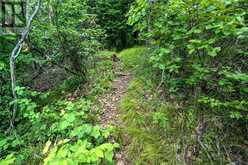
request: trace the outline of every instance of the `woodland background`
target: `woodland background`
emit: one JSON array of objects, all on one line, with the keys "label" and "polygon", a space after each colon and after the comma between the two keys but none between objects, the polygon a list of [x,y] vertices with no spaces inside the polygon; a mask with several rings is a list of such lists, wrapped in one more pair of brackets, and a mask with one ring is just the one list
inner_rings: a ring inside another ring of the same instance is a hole
[{"label": "woodland background", "polygon": [[[38,11],[32,21],[30,30],[28,35],[22,43],[19,54],[14,60],[9,57],[20,38],[19,34],[0,35],[0,164],[6,165],[13,164],[73,164],[115,164],[113,154],[128,144],[127,155],[130,164],[166,164],[170,165],[187,164],[211,164],[215,165],[228,164],[247,164],[248,160],[248,55],[248,0],[108,0],[42,0],[38,9],[36,1],[31,0],[32,11]],[[97,98],[107,92],[112,90],[112,82],[116,76],[114,70],[116,62],[111,59],[115,53],[121,61],[122,70],[130,72],[134,75],[127,92],[121,102],[119,108],[122,124],[117,127],[103,128],[99,126],[99,119],[102,112]],[[16,100],[13,96],[13,83],[11,87],[11,60],[14,65],[16,81]],[[109,142],[109,136],[114,136],[119,144]]]}]

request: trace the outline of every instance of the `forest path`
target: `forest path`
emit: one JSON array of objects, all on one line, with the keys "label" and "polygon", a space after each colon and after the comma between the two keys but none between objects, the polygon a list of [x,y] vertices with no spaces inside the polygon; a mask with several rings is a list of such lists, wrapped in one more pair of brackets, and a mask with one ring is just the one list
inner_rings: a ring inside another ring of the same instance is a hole
[{"label": "forest path", "polygon": [[117,73],[117,77],[113,82],[112,87],[113,85],[113,89],[111,92],[106,94],[102,96],[99,100],[102,106],[103,112],[100,122],[102,127],[106,127],[110,125],[113,126],[117,126],[119,123],[118,107],[121,99],[127,90],[128,84],[131,79],[131,74],[129,73]]},{"label": "forest path", "polygon": [[[124,95],[127,91],[128,85],[132,77],[131,73],[127,72],[123,73],[124,72],[117,72],[122,69],[120,68],[122,63],[118,62],[114,64],[114,68],[113,70],[115,73],[116,77],[113,82],[112,85],[113,90],[110,92],[100,97],[99,100],[101,104],[103,113],[100,119],[100,123],[102,127],[113,126],[118,126],[121,122],[119,115],[118,108],[121,100]],[[118,165],[126,165],[125,161],[125,157],[126,157],[123,151],[119,151],[118,153],[115,153],[115,157],[116,163]],[[114,139],[111,140],[115,141]]]}]

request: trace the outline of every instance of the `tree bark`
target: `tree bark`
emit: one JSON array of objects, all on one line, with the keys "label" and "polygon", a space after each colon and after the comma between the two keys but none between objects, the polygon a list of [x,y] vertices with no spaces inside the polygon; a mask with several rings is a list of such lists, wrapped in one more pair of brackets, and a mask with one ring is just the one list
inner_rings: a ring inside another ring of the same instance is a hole
[{"label": "tree bark", "polygon": [[31,29],[31,25],[34,18],[38,12],[40,7],[41,0],[38,0],[37,4],[34,11],[30,17],[28,19],[27,24],[23,32],[22,31],[21,37],[17,43],[15,47],[12,51],[9,61],[10,61],[11,82],[11,83],[13,99],[13,103],[12,116],[10,120],[10,126],[9,130],[12,130],[10,129],[14,128],[14,124],[16,116],[17,110],[17,102],[16,85],[16,59],[20,53],[21,50],[23,46],[24,42],[28,36],[29,33]]}]

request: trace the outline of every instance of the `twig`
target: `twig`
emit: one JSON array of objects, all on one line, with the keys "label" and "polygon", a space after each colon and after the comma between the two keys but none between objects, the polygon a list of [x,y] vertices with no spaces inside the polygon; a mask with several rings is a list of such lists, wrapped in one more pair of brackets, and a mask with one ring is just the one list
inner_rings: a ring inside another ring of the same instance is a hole
[{"label": "twig", "polygon": [[161,80],[157,88],[157,91],[159,89],[164,82],[164,77],[165,69],[163,69],[162,74]]},{"label": "twig", "polygon": [[210,162],[210,164],[213,164],[213,160],[212,157],[208,151],[208,148],[204,145],[200,139],[197,140],[199,144],[203,150],[206,154]]},{"label": "twig", "polygon": [[205,145],[205,144],[202,143],[203,134],[205,133],[206,129],[206,121],[205,123],[204,118],[205,117],[201,116],[197,127],[196,130],[196,136],[197,142],[198,142],[200,146],[206,154],[210,162],[210,164],[213,164],[213,160],[211,155],[208,151],[208,149]]}]

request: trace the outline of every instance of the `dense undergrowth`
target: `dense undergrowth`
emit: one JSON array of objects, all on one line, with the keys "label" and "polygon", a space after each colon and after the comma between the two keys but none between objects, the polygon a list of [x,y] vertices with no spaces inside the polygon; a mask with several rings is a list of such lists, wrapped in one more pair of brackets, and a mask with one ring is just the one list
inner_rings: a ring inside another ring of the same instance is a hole
[{"label": "dense undergrowth", "polygon": [[[232,121],[234,125],[238,121],[232,119],[228,120],[229,124],[225,124],[226,121],[220,120],[209,113],[204,116],[204,125],[199,125],[202,119],[198,116],[203,114],[193,109],[195,107],[187,105],[194,101],[189,98],[188,104],[181,102],[173,96],[168,95],[168,88],[163,89],[163,83],[161,85],[160,74],[153,74],[157,72],[150,60],[150,55],[151,51],[147,48],[131,48],[120,53],[120,58],[123,60],[124,68],[131,70],[134,74],[134,78],[130,84],[127,92],[120,105],[120,110],[122,122],[121,126],[117,128],[116,133],[120,139],[120,143],[124,146],[128,145],[127,151],[130,164],[182,164],[189,155],[190,161],[195,164],[226,164],[234,159],[237,155],[242,156],[239,161],[245,162],[247,156],[247,152],[246,148],[238,149],[247,143],[245,131],[240,129],[245,129],[246,125],[233,128]],[[200,129],[204,129],[204,132],[199,142]],[[228,129],[237,129],[231,131]],[[238,133],[238,138],[236,137]]]},{"label": "dense undergrowth", "polygon": [[[185,1],[181,0],[165,1],[153,1],[137,0],[129,12],[129,23],[135,26],[135,29],[141,31],[140,38],[147,42],[147,48],[142,58],[137,55],[134,61],[139,62],[134,69],[137,79],[132,84],[126,98],[121,105],[126,131],[130,136],[130,155],[134,164],[178,164],[182,163],[191,164],[246,164],[248,156],[247,141],[247,108],[247,67],[247,22],[247,1],[241,0],[200,1],[196,0]],[[124,59],[133,59],[133,55],[127,53]],[[131,61],[125,60],[132,65]],[[159,102],[158,107],[154,106]]]},{"label": "dense undergrowth", "polygon": [[[84,81],[79,81],[78,77],[73,77],[57,88],[49,92],[41,93],[33,91],[28,91],[23,87],[18,87],[18,103],[22,117],[18,117],[18,121],[17,127],[8,134],[0,133],[0,153],[3,158],[0,163],[4,165],[11,164],[39,164],[41,163],[49,165],[72,164],[113,164],[113,152],[119,146],[108,142],[108,138],[113,129],[109,128],[102,129],[98,124],[98,117],[101,113],[100,107],[96,99],[104,92],[111,89],[111,82],[114,76],[112,72],[112,62],[111,58],[112,52],[100,52],[99,57],[105,60],[101,59],[95,64],[97,69],[90,70],[90,85],[86,86],[82,84]],[[74,85],[78,88],[71,89]]]},{"label": "dense undergrowth", "polygon": [[[28,9],[31,14],[36,7],[39,11],[26,28],[28,34],[22,39],[25,33],[19,34],[13,32],[0,35],[0,164],[6,165],[13,164],[73,164],[114,164],[113,157],[114,150],[118,148],[117,144],[109,143],[108,139],[112,132],[112,128],[101,128],[98,124],[98,118],[102,114],[97,99],[100,95],[111,89],[111,85],[115,75],[113,71],[116,66],[113,62],[120,64],[124,71],[132,72],[133,79],[129,86],[128,90],[120,105],[120,114],[122,123],[115,130],[125,151],[127,147],[128,164],[166,164],[171,165],[175,164],[204,165],[247,164],[248,160],[248,62],[247,54],[248,36],[248,0],[121,0],[117,1],[109,0],[72,0],[68,1],[54,0],[45,0],[37,4],[32,0]],[[107,48],[118,50],[126,47],[134,47],[122,51],[118,54],[108,51],[101,51]],[[22,45],[17,49],[13,49],[18,43]],[[14,55],[10,55],[12,50],[17,50]],[[6,19],[0,15],[0,20]]]},{"label": "dense undergrowth", "polygon": [[[23,28],[28,31],[28,36],[24,37],[25,40],[21,43],[20,51],[18,51],[14,58],[10,58],[11,52],[20,41],[24,34],[15,33],[10,29],[7,34],[2,34],[2,25],[1,23],[0,46],[0,160],[0,165],[19,164],[74,164],[113,164],[113,151],[119,146],[108,142],[108,138],[111,132],[111,128],[102,129],[98,124],[98,120],[101,110],[97,98],[105,91],[111,89],[111,82],[115,76],[112,71],[113,65],[111,58],[114,52],[102,52],[103,48],[108,45],[104,43],[105,39],[105,32],[104,27],[97,24],[99,15],[93,11],[94,6],[87,0],[72,0],[68,1],[46,0],[39,3],[36,1],[29,1],[27,11],[32,15],[33,9],[39,9],[38,14],[33,17],[31,29],[28,25]],[[28,19],[32,19],[30,15],[26,15]],[[5,19],[0,14],[1,20]],[[12,70],[9,63],[13,64]]]},{"label": "dense undergrowth", "polygon": [[179,107],[179,105],[167,102],[160,98],[160,93],[158,93],[155,79],[157,76],[153,74],[153,70],[148,61],[149,54],[147,54],[148,48],[142,47],[138,47],[125,50],[119,54],[123,62],[124,67],[134,74],[134,78],[129,85],[128,90],[121,102],[120,107],[120,111],[122,123],[116,130],[116,134],[120,139],[120,143],[124,145],[128,145],[127,151],[128,155],[128,160],[130,164],[181,164],[175,159],[176,147],[177,149],[176,143],[179,139],[176,131],[178,123],[174,122],[180,117],[176,115],[176,111]]}]

